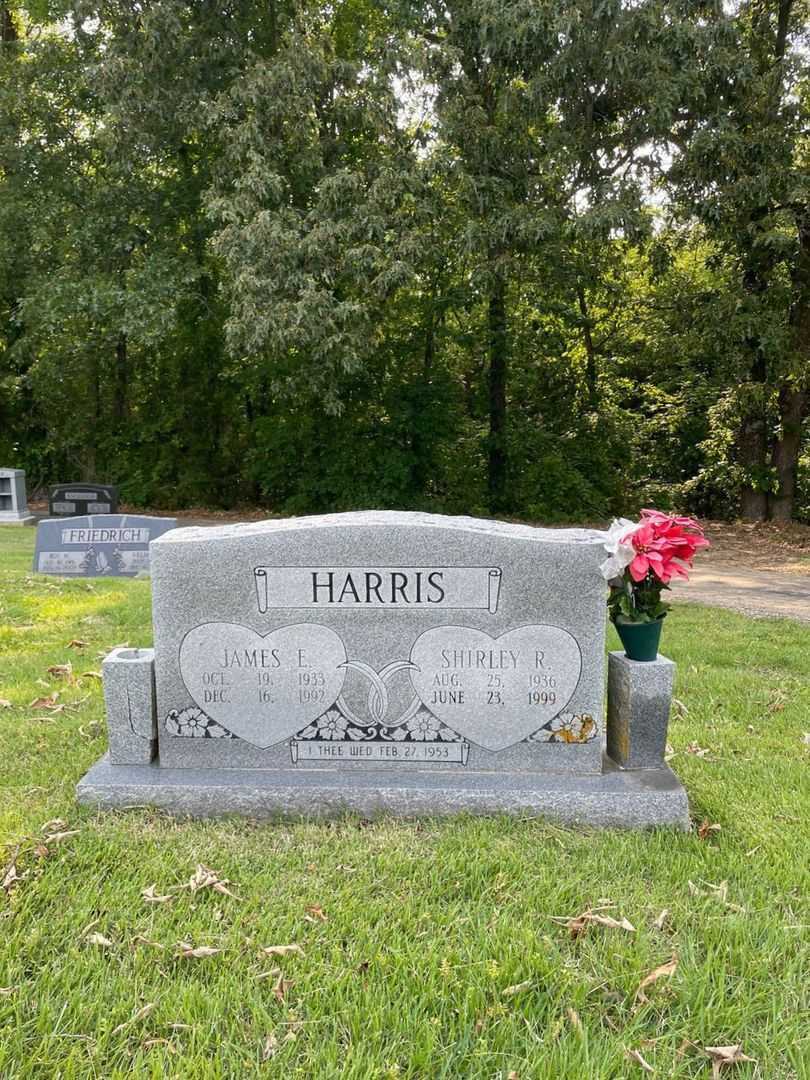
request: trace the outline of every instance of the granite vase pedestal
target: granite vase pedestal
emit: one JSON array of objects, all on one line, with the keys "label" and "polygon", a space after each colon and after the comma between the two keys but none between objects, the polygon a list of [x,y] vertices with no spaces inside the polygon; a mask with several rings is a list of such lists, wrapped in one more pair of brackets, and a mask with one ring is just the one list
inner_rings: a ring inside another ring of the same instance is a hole
[{"label": "granite vase pedestal", "polygon": [[[686,792],[664,762],[638,768],[631,752],[618,761],[611,756],[610,714],[605,735],[605,584],[598,567],[604,557],[602,533],[586,530],[548,530],[477,519],[394,512],[369,512],[170,531],[150,545],[155,648],[109,657],[104,669],[111,751],[78,784],[80,801],[109,808],[148,803],[174,813],[195,816],[247,815],[257,818],[322,818],[343,814],[419,816],[510,813],[589,825],[687,827]],[[616,714],[633,728],[638,686]]]}]

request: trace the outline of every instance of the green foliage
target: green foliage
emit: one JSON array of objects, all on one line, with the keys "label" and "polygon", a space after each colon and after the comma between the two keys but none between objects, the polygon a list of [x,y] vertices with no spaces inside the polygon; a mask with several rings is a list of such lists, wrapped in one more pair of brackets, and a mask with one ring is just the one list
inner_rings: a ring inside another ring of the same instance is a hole
[{"label": "green foliage", "polygon": [[661,600],[661,592],[668,588],[650,571],[641,582],[635,582],[626,570],[619,582],[611,582],[608,600],[608,610],[613,623],[648,623],[661,618],[670,610],[670,606]]},{"label": "green foliage", "polygon": [[127,501],[154,506],[263,502],[276,510],[304,512],[377,505],[488,513],[494,508],[542,520],[596,519],[649,504],[731,515],[761,494],[763,508],[808,515],[806,459],[810,316],[807,0],[774,0],[733,10],[655,0],[593,4],[588,0],[456,0],[447,3],[357,0],[211,4],[82,0],[81,4],[13,2],[0,55],[0,452],[4,462],[26,466],[32,486],[69,477],[117,481]]}]

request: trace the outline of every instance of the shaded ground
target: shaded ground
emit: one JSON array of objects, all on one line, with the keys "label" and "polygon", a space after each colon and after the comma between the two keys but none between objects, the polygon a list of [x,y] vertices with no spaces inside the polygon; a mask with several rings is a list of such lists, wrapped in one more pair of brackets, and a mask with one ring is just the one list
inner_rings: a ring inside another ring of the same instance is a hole
[{"label": "shaded ground", "polygon": [[[786,616],[810,623],[810,526],[793,524],[789,525],[709,522],[706,530],[713,547],[701,554],[688,584],[675,586],[676,599],[693,601],[732,609],[754,617]],[[259,509],[217,511],[198,508],[173,512],[180,525],[208,525],[263,519],[274,516],[270,511]],[[31,509],[40,517],[47,517],[47,503],[31,502]],[[170,516],[168,511],[151,511],[159,516]]]}]

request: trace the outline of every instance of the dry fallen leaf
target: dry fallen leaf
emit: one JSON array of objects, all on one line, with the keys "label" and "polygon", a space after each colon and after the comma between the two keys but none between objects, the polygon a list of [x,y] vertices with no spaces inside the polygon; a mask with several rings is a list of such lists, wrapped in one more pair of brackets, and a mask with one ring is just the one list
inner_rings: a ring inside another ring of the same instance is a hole
[{"label": "dry fallen leaf", "polygon": [[283,1003],[286,997],[287,992],[293,984],[291,981],[285,980],[282,973],[280,973],[275,984],[273,986],[273,994],[280,1003]]},{"label": "dry fallen leaf", "polygon": [[17,869],[17,859],[19,855],[19,845],[17,845],[14,850],[9,862],[5,868],[0,869],[0,887],[8,894],[16,883],[25,879],[29,875],[27,871],[20,875]]},{"label": "dry fallen leaf", "polygon": [[713,1047],[705,1047],[704,1051],[712,1060],[712,1080],[718,1080],[721,1074],[721,1070],[726,1066],[746,1062],[753,1062],[757,1060],[743,1053],[741,1044],[734,1045]]},{"label": "dry fallen leaf", "polygon": [[675,971],[678,965],[677,955],[673,954],[672,958],[667,962],[655,968],[642,980],[637,989],[635,995],[636,1000],[644,1001],[648,1000],[644,992],[644,990],[662,978],[671,976]]},{"label": "dry fallen leaf", "polygon": [[66,644],[68,648],[82,649],[88,646],[89,642],[79,639],[72,639]]},{"label": "dry fallen leaf", "polygon": [[64,678],[71,682],[72,676],[72,664],[68,662],[69,663],[52,665],[47,668],[47,673],[56,678]]},{"label": "dry fallen leaf", "polygon": [[54,842],[59,843],[66,839],[79,834],[80,830],[76,829],[60,832],[54,832],[47,834],[46,838],[48,842]]},{"label": "dry fallen leaf", "polygon": [[157,894],[156,889],[156,884],[152,884],[141,891],[142,898],[149,903],[167,903],[173,900],[175,896],[168,894]]},{"label": "dry fallen leaf", "polygon": [[259,973],[255,976],[257,981],[262,981],[271,978],[277,978],[281,973],[281,968],[275,967],[269,970]]},{"label": "dry fallen leaf", "polygon": [[64,704],[57,704],[58,692],[54,691],[52,694],[46,697],[41,697],[34,700],[29,704],[28,708],[40,708],[56,712],[64,711]]},{"label": "dry fallen leaf", "polygon": [[147,1017],[157,1007],[155,1003],[148,1003],[135,1012],[130,1019],[121,1023],[112,1031],[111,1035],[116,1035],[132,1025]]},{"label": "dry fallen leaf", "polygon": [[640,1051],[633,1049],[626,1049],[625,1052],[627,1057],[639,1065],[646,1072],[654,1074],[654,1068],[645,1060]]},{"label": "dry fallen leaf", "polygon": [[268,1061],[275,1053],[278,1048],[278,1040],[275,1035],[271,1033],[265,1039],[262,1046],[261,1059],[264,1062]]},{"label": "dry fallen leaf", "polygon": [[520,983],[507,987],[501,992],[501,996],[507,998],[512,997],[531,988],[534,984],[533,979],[527,979]]},{"label": "dry fallen leaf", "polygon": [[711,897],[718,900],[731,910],[742,913],[746,913],[744,908],[727,900],[728,886],[728,881],[724,880],[718,884],[699,880],[699,885],[688,879],[688,887],[691,895],[698,897]]},{"label": "dry fallen leaf", "polygon": [[566,1015],[574,1031],[581,1037],[584,1035],[584,1029],[581,1020],[577,1011],[571,1007],[566,1007]]},{"label": "dry fallen leaf", "polygon": [[165,1046],[170,1053],[177,1053],[177,1049],[173,1043],[168,1039],[164,1038],[157,1037],[144,1040],[141,1045],[143,1050],[147,1050],[157,1046]]},{"label": "dry fallen leaf", "polygon": [[80,679],[87,678],[93,679],[101,681],[103,677],[101,673],[93,670],[89,670],[81,673],[79,677]]},{"label": "dry fallen leaf", "polygon": [[67,822],[60,818],[55,818],[49,820],[41,825],[41,831],[48,833],[66,830]]},{"label": "dry fallen leaf", "polygon": [[104,948],[112,947],[114,943],[99,932],[94,932],[87,935],[85,939],[89,944],[95,945]]},{"label": "dry fallen leaf", "polygon": [[634,927],[627,919],[623,917],[619,920],[614,919],[609,916],[605,916],[597,914],[590,914],[589,921],[608,928],[623,929],[629,932],[636,932]]},{"label": "dry fallen leaf", "polygon": [[140,933],[132,939],[132,945],[145,945],[162,949],[166,947],[160,943],[150,939]]},{"label": "dry fallen leaf", "polygon": [[700,839],[705,840],[712,834],[721,831],[721,825],[716,823],[710,823],[708,819],[704,819],[698,827],[698,835]]},{"label": "dry fallen leaf", "polygon": [[13,708],[12,702],[4,698],[0,698],[0,708]]},{"label": "dry fallen leaf", "polygon": [[304,917],[307,921],[314,922],[318,920],[325,922],[328,921],[328,917],[320,905],[309,905],[306,909],[309,915]]},{"label": "dry fallen leaf", "polygon": [[654,921],[653,925],[657,930],[662,930],[670,914],[669,909],[664,908]]},{"label": "dry fallen leaf", "polygon": [[180,956],[187,958],[207,958],[219,954],[222,950],[218,948],[207,946],[199,946],[195,947],[189,943],[185,942],[178,942],[176,947],[180,950]]},{"label": "dry fallen leaf", "polygon": [[268,956],[277,955],[284,955],[295,954],[303,956],[304,952],[303,948],[297,944],[290,944],[286,945],[276,945],[261,948],[261,952]]},{"label": "dry fallen leaf", "polygon": [[[802,738],[802,744],[810,748],[810,732],[804,732]],[[6,707],[10,707],[10,703],[6,702],[0,702],[0,705],[5,705]]]},{"label": "dry fallen leaf", "polygon": [[191,889],[192,894],[206,888],[210,888],[219,893],[230,896],[237,900],[241,899],[226,887],[232,883],[227,879],[221,878],[218,873],[199,863],[194,873],[186,885],[178,887]]},{"label": "dry fallen leaf", "polygon": [[[560,916],[549,917],[554,921],[562,924],[569,930],[571,937],[575,939],[585,932],[589,925],[595,924],[614,929],[621,929],[631,932],[635,932],[635,928],[624,916],[619,920],[599,913],[599,907],[587,909],[579,915],[574,917]],[[608,902],[603,907],[614,906]]]},{"label": "dry fallen leaf", "polygon": [[689,742],[686,747],[686,752],[702,758],[706,756],[710,752],[708,748],[702,748],[695,742]]}]

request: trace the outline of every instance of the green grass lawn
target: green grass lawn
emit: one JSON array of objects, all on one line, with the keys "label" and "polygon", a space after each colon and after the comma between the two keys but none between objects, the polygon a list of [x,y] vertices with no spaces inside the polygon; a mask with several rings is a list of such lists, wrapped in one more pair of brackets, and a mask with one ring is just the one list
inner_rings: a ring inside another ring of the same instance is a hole
[{"label": "green grass lawn", "polygon": [[[255,1075],[310,1078],[616,1078],[648,1075],[626,1052],[637,1050],[661,1078],[710,1077],[713,1063],[699,1048],[740,1043],[754,1062],[723,1067],[721,1077],[810,1078],[810,746],[810,629],[787,621],[752,621],[721,610],[679,605],[667,621],[664,650],[678,663],[671,763],[686,784],[695,822],[720,825],[719,831],[629,833],[576,831],[536,822],[509,819],[269,825],[241,821],[179,822],[143,808],[111,814],[76,808],[74,784],[105,748],[100,684],[100,654],[118,643],[151,643],[148,581],[64,580],[29,574],[34,531],[6,527],[0,530],[0,700],[0,812],[0,873],[8,888],[0,891],[0,1078],[229,1078]],[[593,925],[576,937],[552,919],[610,902],[605,913],[629,920],[636,932]],[[200,863],[215,870],[234,894],[182,888]],[[635,996],[643,977],[675,954],[678,967]],[[264,955],[261,947],[298,944],[304,954]],[[180,943],[220,950],[205,957],[184,956]],[[169,901],[147,903],[141,892],[153,884]],[[46,670],[70,662],[75,684]],[[56,709],[30,704],[57,692]]]}]

